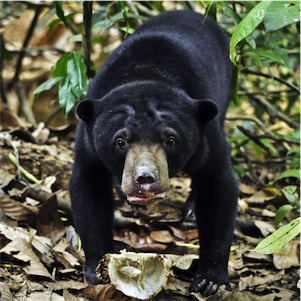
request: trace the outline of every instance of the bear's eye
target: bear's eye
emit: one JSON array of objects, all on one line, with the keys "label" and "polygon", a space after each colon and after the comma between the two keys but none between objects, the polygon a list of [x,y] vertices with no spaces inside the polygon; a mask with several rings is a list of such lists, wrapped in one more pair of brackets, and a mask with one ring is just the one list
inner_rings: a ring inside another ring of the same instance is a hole
[{"label": "bear's eye", "polygon": [[176,140],[174,136],[169,136],[165,139],[165,143],[167,146],[171,146],[175,144]]},{"label": "bear's eye", "polygon": [[116,140],[116,144],[119,149],[124,149],[126,145],[126,142],[124,138],[117,138]]}]

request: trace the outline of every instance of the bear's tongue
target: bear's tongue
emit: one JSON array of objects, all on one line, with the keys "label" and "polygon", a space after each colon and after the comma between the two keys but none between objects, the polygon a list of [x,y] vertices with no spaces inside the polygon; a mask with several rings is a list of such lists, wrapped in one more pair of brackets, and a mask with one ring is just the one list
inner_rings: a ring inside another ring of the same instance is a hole
[{"label": "bear's tongue", "polygon": [[162,193],[155,194],[148,196],[143,195],[145,194],[137,194],[129,195],[127,196],[127,200],[131,203],[135,204],[146,205],[146,204],[154,202],[156,200],[161,200],[165,198],[166,196],[166,192],[164,192]]}]

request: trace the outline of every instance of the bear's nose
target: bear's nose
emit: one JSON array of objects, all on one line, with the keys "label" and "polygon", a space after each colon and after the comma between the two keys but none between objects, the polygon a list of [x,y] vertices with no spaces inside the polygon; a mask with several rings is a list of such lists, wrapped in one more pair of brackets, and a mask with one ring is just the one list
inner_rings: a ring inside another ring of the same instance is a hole
[{"label": "bear's nose", "polygon": [[156,179],[154,175],[151,171],[147,170],[140,170],[134,177],[135,182],[140,185],[149,184],[155,183]]}]

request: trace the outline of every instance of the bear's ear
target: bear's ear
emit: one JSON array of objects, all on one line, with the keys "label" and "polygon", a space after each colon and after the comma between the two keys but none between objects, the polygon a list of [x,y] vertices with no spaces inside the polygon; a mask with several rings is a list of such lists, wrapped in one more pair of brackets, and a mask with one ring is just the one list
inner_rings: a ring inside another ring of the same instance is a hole
[{"label": "bear's ear", "polygon": [[212,100],[207,99],[203,99],[201,100],[194,100],[195,103],[194,104],[196,111],[196,113],[198,117],[200,122],[205,124],[206,123],[213,119],[217,114],[218,113],[218,109],[216,105]]},{"label": "bear's ear", "polygon": [[96,103],[95,102],[97,101],[90,99],[85,99],[81,101],[80,102],[77,107],[77,113],[78,115],[83,121],[88,122],[93,120],[95,112]]}]

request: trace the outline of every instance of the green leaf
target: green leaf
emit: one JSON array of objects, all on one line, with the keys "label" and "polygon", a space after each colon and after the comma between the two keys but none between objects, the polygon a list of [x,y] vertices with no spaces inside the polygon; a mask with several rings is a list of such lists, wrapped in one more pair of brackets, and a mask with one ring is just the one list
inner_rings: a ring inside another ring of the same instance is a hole
[{"label": "green leaf", "polygon": [[45,91],[51,89],[52,87],[53,86],[58,83],[64,79],[64,76],[58,76],[60,77],[52,78],[50,79],[45,82],[35,89],[34,94],[39,94],[43,91]]},{"label": "green leaf", "polygon": [[68,28],[68,26],[66,18],[63,10],[62,1],[55,1],[55,3],[56,13],[60,20],[64,22],[66,28]]},{"label": "green leaf", "polygon": [[235,105],[238,105],[236,106],[240,107],[240,104],[238,94],[239,82],[239,78],[240,74],[239,69],[237,66],[233,65],[233,70],[232,87],[232,99]]},{"label": "green leaf", "polygon": [[281,179],[290,177],[297,178],[299,181],[300,179],[300,170],[294,169],[290,169],[285,171],[280,175],[280,176],[273,181],[269,182],[268,185],[272,185],[277,181]]},{"label": "green leaf", "polygon": [[296,139],[300,140],[300,128],[295,130],[294,129],[293,135]]},{"label": "green leaf", "polygon": [[243,57],[249,57],[253,59],[257,65],[258,67],[262,68],[262,63],[260,57],[253,51],[245,51],[247,52],[243,52],[245,53],[240,56]]},{"label": "green leaf", "polygon": [[76,97],[72,91],[70,82],[70,78],[66,77],[66,79],[61,83],[59,91],[59,103],[61,107],[63,110],[65,116],[65,120],[67,120],[67,116],[73,107],[76,101]]},{"label": "green leaf", "polygon": [[294,239],[294,238],[300,234],[300,217],[296,218],[292,222],[287,225],[283,226],[278,229],[273,233],[261,241],[256,247],[253,251],[259,252],[265,254],[270,254],[278,252],[289,242]]},{"label": "green leaf", "polygon": [[67,72],[67,64],[69,53],[70,52],[65,52],[57,62],[55,65],[53,72],[53,78],[55,78],[61,76],[65,76]]},{"label": "green leaf", "polygon": [[[56,19],[52,21],[49,25],[49,27],[48,31],[46,35],[47,36],[51,33],[57,23],[61,22],[62,21],[59,17],[59,19]],[[78,14],[76,13],[72,13],[68,15],[65,18],[66,21],[68,21],[72,19],[75,14]]]},{"label": "green leaf", "polygon": [[279,157],[279,154],[277,150],[273,145],[274,144],[270,143],[267,139],[259,139],[261,143],[265,145],[265,146],[269,148],[270,151],[278,157]]},{"label": "green leaf", "polygon": [[293,209],[295,208],[293,206],[289,204],[286,204],[282,206],[277,210],[275,217],[274,223],[276,228],[277,228],[280,223],[284,218],[287,213]]},{"label": "green leaf", "polygon": [[243,3],[244,7],[245,5],[247,9],[250,10],[254,8],[256,6],[257,2],[255,1],[244,1]]},{"label": "green leaf", "polygon": [[277,30],[286,26],[300,21],[300,1],[272,1],[271,5],[266,9],[266,14],[264,20],[267,33]]},{"label": "green leaf", "polygon": [[69,42],[82,42],[82,34],[78,34],[73,36],[69,39]]},{"label": "green leaf", "polygon": [[273,62],[276,62],[280,64],[285,65],[285,63],[283,59],[277,55],[267,51],[262,48],[258,47],[253,51],[258,55],[269,59]]},{"label": "green leaf", "polygon": [[89,80],[86,73],[87,69],[82,56],[80,52],[74,51],[73,51],[69,53],[67,65],[67,72],[69,76],[71,84],[74,88],[71,90],[76,91],[77,91],[76,94],[79,98],[83,98],[85,96],[89,86]]},{"label": "green leaf", "polygon": [[296,205],[298,201],[298,196],[295,192],[297,188],[297,186],[292,185],[288,185],[282,189],[282,191],[288,201],[291,205],[296,207]]},{"label": "green leaf", "polygon": [[294,149],[290,149],[292,150],[288,151],[287,156],[294,154],[292,155],[294,155],[290,164],[290,169],[296,169],[300,168],[300,148],[296,148]]},{"label": "green leaf", "polygon": [[230,43],[230,58],[232,62],[236,65],[236,63],[235,59],[237,54],[236,49],[236,47],[240,41],[241,41],[250,35],[255,29],[263,20],[265,15],[265,11],[267,8],[273,1],[261,1],[251,10],[239,24],[236,29],[232,36]]}]

